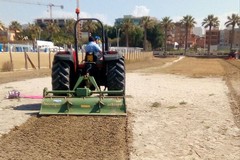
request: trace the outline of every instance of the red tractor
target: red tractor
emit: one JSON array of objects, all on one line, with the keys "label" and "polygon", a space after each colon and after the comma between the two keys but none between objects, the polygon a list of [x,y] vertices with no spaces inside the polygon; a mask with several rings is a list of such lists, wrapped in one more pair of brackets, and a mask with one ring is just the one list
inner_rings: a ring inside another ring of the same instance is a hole
[{"label": "red tractor", "polygon": [[[44,98],[41,109],[40,114],[97,114],[115,114],[120,112],[120,114],[126,114],[125,97],[125,69],[124,56],[120,53],[116,51],[109,51],[107,35],[101,22],[97,19],[88,19],[84,18],[76,21],[74,28],[75,47],[74,51],[61,51],[56,53],[54,57],[52,69],[52,87],[53,91],[48,91],[44,88]],[[99,25],[101,29],[102,45],[102,53],[95,53],[91,52],[83,53],[85,56],[79,64],[79,50],[78,33],[77,29],[79,24],[85,21],[96,21]],[[97,94],[97,96],[93,95]]]}]

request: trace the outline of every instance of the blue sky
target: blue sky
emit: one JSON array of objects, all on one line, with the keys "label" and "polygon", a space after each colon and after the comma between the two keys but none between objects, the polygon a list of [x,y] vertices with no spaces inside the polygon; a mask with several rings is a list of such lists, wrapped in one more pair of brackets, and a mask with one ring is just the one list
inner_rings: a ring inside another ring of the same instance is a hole
[{"label": "blue sky", "polygon": [[[120,18],[124,15],[145,16],[150,16],[155,17],[160,20],[162,17],[169,16],[175,22],[179,20],[184,16],[188,14],[193,16],[197,22],[198,22],[196,26],[201,26],[202,20],[210,14],[213,14],[218,17],[221,23],[221,28],[223,28],[228,16],[234,13],[240,13],[240,0],[79,0],[80,10],[81,10],[80,17],[92,17],[101,19],[105,24],[113,25],[116,18]],[[60,9],[60,7],[53,7],[52,12],[54,18],[67,18],[72,17],[76,18],[75,9],[77,4],[77,0],[0,0],[0,21],[7,25],[12,21],[16,20],[22,24],[33,23],[34,19],[39,18],[50,18],[49,8],[47,6],[39,5],[28,4],[24,4],[25,2],[47,4],[51,3],[58,5],[63,5],[65,9]],[[18,2],[20,3],[13,3]]]}]

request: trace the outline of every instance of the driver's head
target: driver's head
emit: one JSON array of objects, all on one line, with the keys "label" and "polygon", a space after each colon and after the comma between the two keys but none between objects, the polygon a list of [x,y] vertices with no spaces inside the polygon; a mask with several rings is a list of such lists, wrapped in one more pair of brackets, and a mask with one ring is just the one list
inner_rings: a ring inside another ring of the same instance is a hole
[{"label": "driver's head", "polygon": [[90,36],[89,38],[89,42],[91,42],[95,41],[94,37]]}]

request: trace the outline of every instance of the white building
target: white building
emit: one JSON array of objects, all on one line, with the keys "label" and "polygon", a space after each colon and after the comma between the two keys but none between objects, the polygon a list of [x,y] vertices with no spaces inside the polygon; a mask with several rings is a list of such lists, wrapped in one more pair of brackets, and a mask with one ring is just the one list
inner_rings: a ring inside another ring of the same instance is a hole
[{"label": "white building", "polygon": [[36,47],[39,48],[40,53],[41,52],[44,52],[55,51],[53,52],[63,50],[63,48],[62,47],[54,46],[54,43],[50,41],[46,41],[38,40],[36,42]]}]

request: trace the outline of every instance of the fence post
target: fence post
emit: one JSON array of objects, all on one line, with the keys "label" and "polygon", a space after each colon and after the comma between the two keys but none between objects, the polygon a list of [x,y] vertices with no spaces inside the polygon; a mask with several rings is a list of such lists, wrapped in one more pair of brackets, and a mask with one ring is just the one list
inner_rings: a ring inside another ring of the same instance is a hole
[{"label": "fence post", "polygon": [[40,51],[38,46],[37,50],[38,54],[38,69],[42,68],[40,66]]},{"label": "fence post", "polygon": [[13,71],[13,63],[12,54],[11,47],[7,48],[9,49],[10,60],[11,66],[11,71]]},{"label": "fence post", "polygon": [[134,61],[135,59],[136,61],[135,53],[134,55],[134,51],[131,47],[131,53]]},{"label": "fence post", "polygon": [[121,49],[121,52],[123,52],[125,57],[125,60],[127,60],[127,53],[123,50],[125,49]]},{"label": "fence post", "polygon": [[135,56],[131,47],[130,52],[132,54],[133,58],[133,60],[135,60]]},{"label": "fence post", "polygon": [[24,51],[24,54],[25,66],[26,71],[28,68],[27,60],[27,56],[26,51]]},{"label": "fence post", "polygon": [[139,59],[141,59],[141,53],[138,48],[136,51],[138,55]]},{"label": "fence post", "polygon": [[139,55],[136,48],[134,48],[134,52],[136,56],[137,60],[139,60],[139,58],[140,60]]},{"label": "fence post", "polygon": [[126,49],[124,47],[123,51],[125,55],[126,53],[126,60],[129,60],[128,54]]},{"label": "fence post", "polygon": [[137,55],[134,48],[133,50],[132,48],[133,55],[134,53],[135,60],[139,59],[137,57]]},{"label": "fence post", "polygon": [[127,51],[129,55],[129,60],[132,60],[132,56],[129,49],[127,49]]},{"label": "fence post", "polygon": [[24,51],[27,59],[30,63],[32,67],[32,68],[36,69],[36,68],[32,61],[28,55],[26,51]]},{"label": "fence post", "polygon": [[142,59],[144,58],[143,55],[144,57],[143,51],[142,53],[140,49],[137,50],[137,51],[141,60]]},{"label": "fence post", "polygon": [[135,60],[135,56],[132,49],[130,49],[131,52],[130,53],[132,54],[133,60]]},{"label": "fence post", "polygon": [[49,48],[49,69],[51,69],[51,52]]}]

